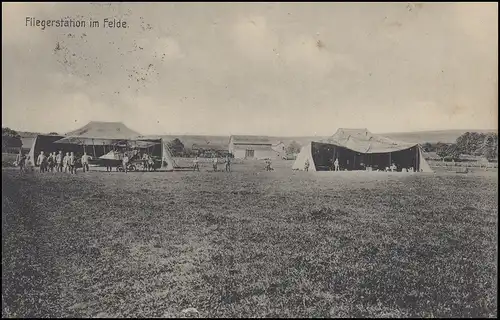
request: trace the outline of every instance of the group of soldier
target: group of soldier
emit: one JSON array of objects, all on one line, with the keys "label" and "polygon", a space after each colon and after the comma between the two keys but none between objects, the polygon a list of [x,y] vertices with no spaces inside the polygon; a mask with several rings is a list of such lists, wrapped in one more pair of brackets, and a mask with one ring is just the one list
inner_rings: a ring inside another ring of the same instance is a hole
[{"label": "group of soldier", "polygon": [[72,174],[76,174],[77,168],[77,162],[81,163],[84,172],[89,171],[89,162],[90,158],[85,151],[81,157],[75,156],[74,152],[66,152],[64,155],[63,151],[59,151],[58,153],[54,152],[47,154],[42,150],[35,161],[27,156],[21,150],[17,156],[16,161],[17,166],[19,166],[21,172],[25,172],[28,167],[33,168],[33,166],[38,166],[41,173],[50,172],[63,172]]},{"label": "group of soldier", "polygon": [[[225,170],[226,172],[230,172],[231,170],[231,158],[228,156],[226,156],[224,161],[225,165]],[[197,155],[193,161],[193,171],[200,171],[199,164],[199,159]],[[218,171],[218,165],[219,161],[218,157],[214,157],[212,161],[213,163],[213,171],[216,172]]]},{"label": "group of soldier", "polygon": [[[28,168],[32,171],[34,166],[38,166],[41,173],[50,172],[63,172],[72,174],[76,174],[77,170],[77,164],[81,164],[84,172],[90,171],[89,165],[90,155],[89,157],[85,151],[81,157],[79,157],[73,152],[66,152],[64,155],[63,151],[46,153],[42,150],[34,162],[31,158],[20,151],[16,159],[16,165],[19,166],[21,172],[25,172]],[[154,161],[152,157],[145,153],[144,153],[140,159],[143,165],[143,171],[151,171],[155,170]],[[124,152],[122,160],[123,171],[128,172],[129,170],[130,158],[128,154]],[[225,165],[225,172],[231,172],[231,158],[227,155],[223,161]],[[193,161],[193,171],[200,171],[199,158],[195,157]],[[214,157],[212,162],[213,164],[213,171],[215,172],[219,171],[218,165],[219,163],[219,157]],[[266,159],[265,171],[271,171],[273,170],[270,159]],[[110,159],[106,161],[106,169],[108,172],[112,171],[112,165]],[[133,158],[138,155],[132,155]]]}]

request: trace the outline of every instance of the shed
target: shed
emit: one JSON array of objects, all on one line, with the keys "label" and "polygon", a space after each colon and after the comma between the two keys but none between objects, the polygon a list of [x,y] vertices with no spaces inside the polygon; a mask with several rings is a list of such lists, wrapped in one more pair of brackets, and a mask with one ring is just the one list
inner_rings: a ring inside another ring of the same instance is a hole
[{"label": "shed", "polygon": [[232,135],[229,142],[229,151],[235,158],[240,159],[264,159],[268,158],[273,159],[277,158],[277,153],[273,150],[272,146],[273,146],[271,139],[269,137],[261,136],[254,136]]}]

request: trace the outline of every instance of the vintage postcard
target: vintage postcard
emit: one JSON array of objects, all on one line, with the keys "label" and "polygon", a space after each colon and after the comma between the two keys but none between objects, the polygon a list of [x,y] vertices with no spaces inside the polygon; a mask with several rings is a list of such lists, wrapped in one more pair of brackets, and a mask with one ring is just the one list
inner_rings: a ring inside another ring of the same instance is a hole
[{"label": "vintage postcard", "polygon": [[2,317],[166,317],[283,317],[497,317],[498,141],[498,3],[223,2],[154,2],[2,3]]}]

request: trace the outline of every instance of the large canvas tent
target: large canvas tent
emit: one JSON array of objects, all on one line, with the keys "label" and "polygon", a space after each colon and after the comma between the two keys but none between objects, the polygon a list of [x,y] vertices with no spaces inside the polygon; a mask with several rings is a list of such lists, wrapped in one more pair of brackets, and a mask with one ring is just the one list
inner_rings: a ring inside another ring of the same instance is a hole
[{"label": "large canvas tent", "polygon": [[174,169],[174,162],[168,144],[162,139],[150,139],[140,138],[140,134],[130,129],[120,122],[103,122],[91,121],[86,125],[63,136],[38,135],[35,139],[29,153],[31,159],[36,159],[41,150],[47,153],[61,150],[65,152],[74,152],[78,154],[85,152],[97,159],[113,151],[118,151],[138,149],[146,152],[154,157],[161,158],[162,166],[162,170],[171,171]]},{"label": "large canvas tent", "polygon": [[90,144],[92,139],[108,140],[112,140],[131,139],[135,137],[139,136],[139,133],[129,128],[121,122],[105,122],[91,121],[86,125],[78,129],[65,134],[66,138],[64,139],[78,139],[87,143]]},{"label": "large canvas tent", "polygon": [[64,137],[56,142],[59,144],[73,144],[82,146],[84,150],[95,157],[98,157],[112,150],[119,141],[126,140],[124,141],[131,140],[140,135],[120,122],[104,122],[92,121],[80,128],[70,132],[66,133]]},{"label": "large canvas tent", "polygon": [[303,146],[293,165],[292,169],[299,170],[304,170],[306,161],[309,161],[309,171],[324,171],[331,170],[334,159],[339,159],[340,170],[363,170],[367,167],[383,170],[395,163],[399,171],[403,168],[413,168],[417,171],[422,172],[433,172],[424,157],[422,150],[419,144],[396,141],[382,136],[373,134],[366,129],[345,129],[341,128],[331,137],[327,139],[319,141],[312,141]]}]

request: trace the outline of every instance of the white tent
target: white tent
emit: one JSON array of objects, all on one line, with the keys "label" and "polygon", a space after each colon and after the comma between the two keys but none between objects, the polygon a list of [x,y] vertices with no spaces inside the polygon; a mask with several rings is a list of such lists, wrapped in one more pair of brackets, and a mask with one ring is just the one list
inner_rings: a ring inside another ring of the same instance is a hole
[{"label": "white tent", "polygon": [[405,167],[413,167],[416,171],[425,172],[432,172],[432,170],[427,162],[424,158],[422,150],[419,144],[396,141],[388,138],[370,133],[367,129],[344,129],[340,128],[333,136],[328,139],[317,141],[312,141],[303,146],[292,167],[295,170],[304,170],[306,161],[309,162],[309,171],[318,171],[327,170],[334,158],[339,159],[341,166],[350,170],[355,170],[360,167],[361,163],[368,166],[389,166],[394,162],[399,162]]}]

